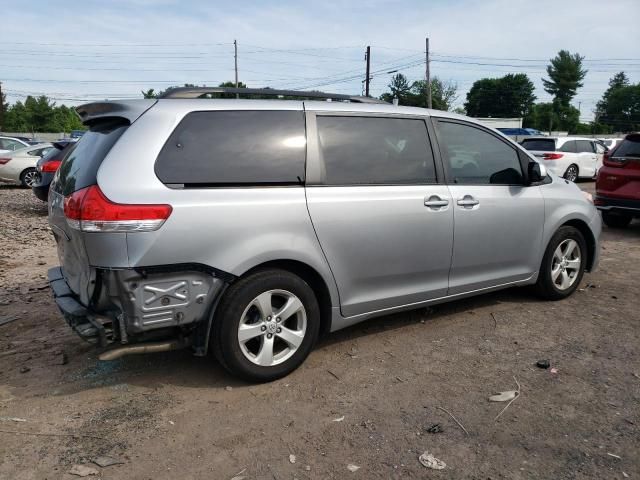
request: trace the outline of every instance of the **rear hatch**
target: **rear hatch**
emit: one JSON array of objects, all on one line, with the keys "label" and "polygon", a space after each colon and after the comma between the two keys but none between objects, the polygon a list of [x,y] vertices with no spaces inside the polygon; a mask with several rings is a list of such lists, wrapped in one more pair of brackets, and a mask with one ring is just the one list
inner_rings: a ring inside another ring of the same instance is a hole
[{"label": "rear hatch", "polygon": [[82,304],[88,305],[95,285],[95,270],[91,268],[86,250],[84,233],[73,226],[65,215],[65,202],[74,192],[97,183],[97,172],[102,162],[113,146],[129,126],[129,120],[122,118],[106,118],[93,123],[90,130],[86,132],[64,159],[52,182],[49,195],[49,221],[57,244],[59,260],[66,280],[70,287],[79,297]]},{"label": "rear hatch", "polygon": [[596,194],[628,200],[640,200],[640,134],[630,134],[611,151],[604,156],[604,166],[608,168],[603,168],[598,176],[596,186]]}]

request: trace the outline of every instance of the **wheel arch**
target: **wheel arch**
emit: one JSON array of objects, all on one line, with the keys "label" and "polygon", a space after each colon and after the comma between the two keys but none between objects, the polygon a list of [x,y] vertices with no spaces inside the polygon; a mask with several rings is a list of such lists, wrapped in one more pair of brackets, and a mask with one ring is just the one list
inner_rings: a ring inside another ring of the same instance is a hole
[{"label": "wheel arch", "polygon": [[587,245],[587,263],[585,268],[588,272],[592,269],[595,257],[596,247],[596,240],[592,232],[587,223],[580,219],[571,219],[562,224],[559,228],[563,226],[570,226],[576,228],[583,236]]},{"label": "wheel arch", "polygon": [[264,262],[253,267],[241,275],[239,278],[243,278],[258,271],[270,269],[279,269],[288,271],[298,276],[308,283],[314,292],[316,296],[320,310],[321,318],[320,333],[323,334],[330,332],[332,319],[332,309],[333,303],[330,290],[325,280],[319,272],[308,264],[297,260],[285,259],[277,259]]},{"label": "wheel arch", "polygon": [[37,171],[36,167],[32,166],[27,166],[21,171],[18,177],[20,182],[20,183],[24,183],[24,177],[28,171],[33,170],[31,171],[37,172]]}]

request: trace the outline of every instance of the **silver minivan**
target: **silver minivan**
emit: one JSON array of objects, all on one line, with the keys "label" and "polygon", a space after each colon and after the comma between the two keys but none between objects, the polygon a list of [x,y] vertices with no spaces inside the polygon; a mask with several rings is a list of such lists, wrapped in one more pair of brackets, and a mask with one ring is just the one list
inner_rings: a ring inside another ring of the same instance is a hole
[{"label": "silver minivan", "polygon": [[135,353],[191,348],[197,356],[211,352],[231,373],[252,381],[269,381],[287,374],[304,362],[320,334],[338,330],[370,318],[514,286],[533,285],[540,296],[556,301],[575,292],[585,270],[593,270],[598,263],[601,220],[590,199],[574,184],[549,173],[527,150],[470,118],[447,112],[390,105],[370,98],[305,92],[241,89],[243,96],[279,95],[278,99],[198,98],[237,92],[229,89],[183,88],[169,91],[162,98],[91,103],[76,109],[89,130],[66,156],[52,183],[49,198],[49,221],[57,243],[61,266],[48,271],[56,302],[68,323],[80,336],[104,349],[99,358],[108,360]]}]

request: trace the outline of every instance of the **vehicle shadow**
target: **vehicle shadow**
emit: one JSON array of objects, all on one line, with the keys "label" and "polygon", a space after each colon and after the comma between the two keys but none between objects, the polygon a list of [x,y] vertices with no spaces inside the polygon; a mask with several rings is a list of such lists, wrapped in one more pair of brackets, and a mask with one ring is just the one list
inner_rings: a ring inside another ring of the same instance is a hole
[{"label": "vehicle shadow", "polygon": [[413,324],[423,322],[427,323],[459,313],[473,313],[477,310],[484,309],[501,304],[508,304],[539,303],[543,302],[534,295],[530,288],[513,288],[484,294],[432,306],[371,319],[328,335],[321,339],[317,348],[355,340],[370,335],[397,330]]},{"label": "vehicle shadow", "polygon": [[[238,379],[228,374],[212,356],[201,358],[193,356],[189,350],[126,356],[114,361],[105,362],[99,361],[94,350],[86,350],[89,357],[87,367],[68,376],[66,385],[58,390],[59,394],[66,394],[96,388],[112,386],[124,383],[145,388],[153,388],[165,385],[189,388],[221,389],[229,387],[241,389],[251,387],[256,385]],[[340,331],[323,336],[315,347],[315,351],[350,342],[365,337],[402,329],[410,325],[422,322],[429,323],[454,314],[482,309],[500,304],[517,304],[541,302],[528,289],[515,288],[486,294],[441,305],[388,315],[365,321]]]},{"label": "vehicle shadow", "polygon": [[33,193],[30,188],[26,188],[19,185],[12,184],[0,183],[0,190],[5,191],[16,191],[15,203],[14,201],[3,204],[3,211],[9,211],[14,212],[20,215],[44,217],[48,214],[47,202],[40,201]]},{"label": "vehicle shadow", "polygon": [[628,227],[624,228],[610,228],[603,224],[603,234],[602,232],[603,239],[610,240],[625,240],[633,238],[640,238],[640,219],[634,219]]}]

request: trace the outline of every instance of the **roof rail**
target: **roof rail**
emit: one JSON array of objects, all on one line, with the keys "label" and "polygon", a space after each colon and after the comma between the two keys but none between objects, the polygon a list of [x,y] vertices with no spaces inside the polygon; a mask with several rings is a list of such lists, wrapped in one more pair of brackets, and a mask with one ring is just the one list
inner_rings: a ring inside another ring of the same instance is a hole
[{"label": "roof rail", "polygon": [[311,99],[322,99],[344,101],[359,103],[369,103],[384,104],[388,103],[376,98],[361,96],[354,96],[342,94],[334,94],[316,91],[307,91],[281,90],[266,88],[262,89],[246,88],[214,87],[179,87],[169,89],[157,98],[164,99],[188,99],[197,98],[203,95],[210,94],[233,94],[286,97],[303,97]]}]

